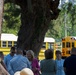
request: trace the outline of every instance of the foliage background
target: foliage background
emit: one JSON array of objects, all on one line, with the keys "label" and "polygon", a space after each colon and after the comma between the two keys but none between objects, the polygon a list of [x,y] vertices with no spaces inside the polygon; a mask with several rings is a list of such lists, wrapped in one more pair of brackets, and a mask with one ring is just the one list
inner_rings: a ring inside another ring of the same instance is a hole
[{"label": "foliage background", "polygon": [[12,3],[8,3],[4,5],[4,9],[3,22],[2,29],[2,33],[12,33],[16,35],[18,34],[16,33],[18,33],[21,22],[20,21],[20,7],[16,5],[15,5]]},{"label": "foliage background", "polygon": [[[46,34],[46,36],[50,36],[55,38],[56,39],[63,39],[61,38],[65,37],[65,24],[66,22],[67,35],[68,36],[76,36],[76,5],[72,5],[71,3],[67,3],[63,5],[60,13],[57,19],[52,21],[52,30],[51,28],[51,24],[48,31]],[[66,21],[65,20],[66,17]],[[66,13],[66,16],[65,15]]]},{"label": "foliage background", "polygon": [[[63,5],[60,13],[57,19],[52,21],[53,22],[50,22],[49,28],[46,34],[47,37],[54,37],[56,39],[60,39],[64,37],[65,35],[65,20],[64,22],[65,18],[66,17],[67,33],[68,36],[76,36],[76,5],[73,6],[71,3],[67,3]],[[2,33],[12,33],[16,35],[17,35],[18,32],[21,24],[20,19],[20,7],[16,5],[15,5],[12,3],[8,3],[4,5],[4,9],[3,22],[2,29]],[[65,15],[64,17],[65,14],[66,12],[66,16]]]}]

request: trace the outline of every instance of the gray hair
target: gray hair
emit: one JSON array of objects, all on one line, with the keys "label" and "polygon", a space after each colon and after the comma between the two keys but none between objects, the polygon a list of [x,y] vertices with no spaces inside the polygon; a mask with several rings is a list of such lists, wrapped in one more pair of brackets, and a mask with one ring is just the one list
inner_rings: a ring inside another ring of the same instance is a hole
[{"label": "gray hair", "polygon": [[23,50],[21,48],[17,48],[17,54],[22,54],[23,56]]},{"label": "gray hair", "polygon": [[30,53],[34,59],[34,52],[31,50],[29,50],[25,52],[27,53],[25,54]]}]

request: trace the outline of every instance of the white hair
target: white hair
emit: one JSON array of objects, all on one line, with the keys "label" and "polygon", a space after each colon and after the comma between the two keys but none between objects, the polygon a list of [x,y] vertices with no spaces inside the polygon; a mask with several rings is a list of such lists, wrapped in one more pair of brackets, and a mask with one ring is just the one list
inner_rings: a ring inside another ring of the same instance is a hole
[{"label": "white hair", "polygon": [[27,53],[25,54],[30,53],[34,59],[34,52],[31,50],[29,50],[25,52]]}]

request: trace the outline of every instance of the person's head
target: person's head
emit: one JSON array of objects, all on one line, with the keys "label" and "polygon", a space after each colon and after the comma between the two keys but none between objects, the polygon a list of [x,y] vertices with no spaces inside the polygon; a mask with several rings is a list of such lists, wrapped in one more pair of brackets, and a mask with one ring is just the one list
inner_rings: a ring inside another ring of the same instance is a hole
[{"label": "person's head", "polygon": [[26,50],[26,55],[29,60],[32,60],[34,57],[34,52],[32,50],[28,50],[27,52]]},{"label": "person's head", "polygon": [[57,50],[56,53],[55,51],[56,57],[58,60],[61,59],[61,51]]},{"label": "person's head", "polygon": [[76,55],[76,47],[73,47],[71,51],[71,54]]},{"label": "person's head", "polygon": [[18,54],[23,55],[23,50],[21,48],[17,48],[17,50],[16,54],[18,55],[20,55]]},{"label": "person's head", "polygon": [[51,49],[49,49],[45,51],[45,59],[52,59],[53,57],[53,50]]},{"label": "person's head", "polygon": [[13,56],[16,52],[16,51],[15,47],[11,47],[10,52],[11,55]]}]

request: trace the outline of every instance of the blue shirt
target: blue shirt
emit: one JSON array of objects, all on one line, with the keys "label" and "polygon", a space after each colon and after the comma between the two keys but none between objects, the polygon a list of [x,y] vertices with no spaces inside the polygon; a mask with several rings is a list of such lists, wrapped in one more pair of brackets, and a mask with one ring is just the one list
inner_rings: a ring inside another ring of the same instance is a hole
[{"label": "blue shirt", "polygon": [[9,63],[12,58],[16,56],[17,55],[11,56],[9,53],[8,55],[4,57],[4,62],[6,66],[7,70],[8,70]]},{"label": "blue shirt", "polygon": [[67,57],[64,62],[64,68],[66,68],[66,75],[76,75],[76,55],[72,55],[68,57]]},{"label": "blue shirt", "polygon": [[58,60],[56,59],[57,66],[57,70],[56,75],[65,75],[63,67],[64,60],[62,59]]},{"label": "blue shirt", "polygon": [[10,61],[9,70],[10,75],[14,75],[15,72],[20,71],[24,68],[30,68],[30,64],[28,59],[25,57],[21,55],[16,55],[16,57],[15,57]]}]

